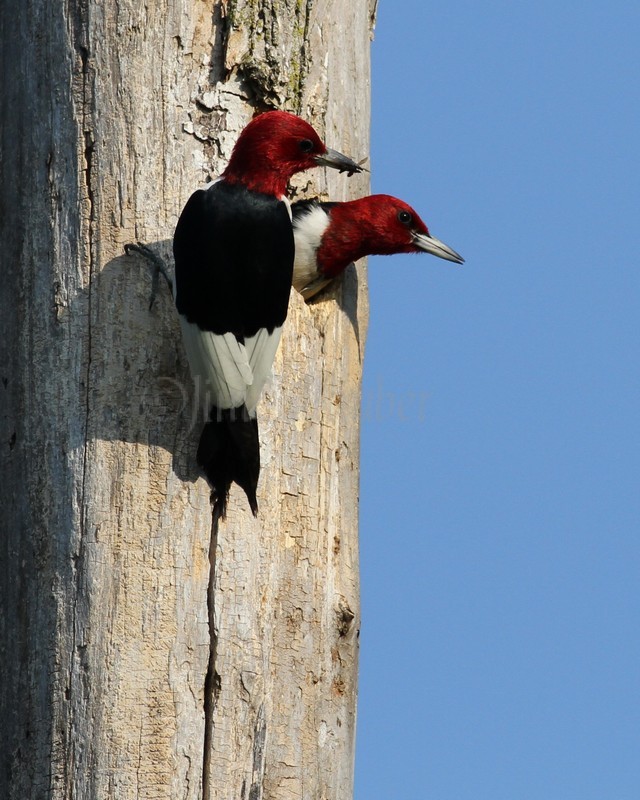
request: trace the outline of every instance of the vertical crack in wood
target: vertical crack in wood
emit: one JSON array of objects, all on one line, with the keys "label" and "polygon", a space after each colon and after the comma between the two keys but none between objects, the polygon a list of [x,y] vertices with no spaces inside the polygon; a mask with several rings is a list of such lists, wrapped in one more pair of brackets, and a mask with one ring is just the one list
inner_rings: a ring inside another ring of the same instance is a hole
[{"label": "vertical crack in wood", "polygon": [[[93,99],[90,85],[89,51],[87,44],[78,44],[78,50],[81,60],[82,76],[81,95],[82,109],[81,116],[84,145],[83,149],[85,185],[88,206],[87,225],[87,256],[88,278],[87,307],[87,349],[85,415],[85,445],[81,497],[81,508],[85,509],[85,486],[87,457],[86,450],[88,442],[89,422],[90,375],[92,347],[91,338],[91,311],[92,289],[91,285],[94,269],[94,254],[95,220],[96,214],[94,194],[92,184],[94,168],[93,160],[94,148],[94,140],[89,111]],[[78,21],[81,34],[85,40],[89,37],[86,28],[86,14]],[[84,537],[84,520],[81,520],[81,541]]]},{"label": "vertical crack in wood", "polygon": [[229,27],[228,10],[223,0],[219,0],[214,6],[212,14],[213,43],[211,56],[209,80],[212,87],[218,83],[225,81],[227,71],[225,66],[226,58],[226,52],[228,43]]},{"label": "vertical crack in wood", "polygon": [[209,552],[209,562],[210,566],[207,593],[207,601],[209,636],[209,660],[204,685],[204,732],[202,778],[202,800],[211,800],[211,755],[212,751],[215,709],[220,692],[221,684],[220,676],[216,669],[217,650],[218,638],[215,625],[215,595],[216,557],[218,537],[219,516],[214,512],[212,519],[212,525]]},{"label": "vertical crack in wood", "polygon": [[[94,270],[94,251],[96,212],[93,184],[95,166],[93,161],[94,149],[94,140],[90,117],[93,98],[90,73],[86,8],[83,2],[74,18],[74,45],[80,60],[79,91],[76,96],[81,106],[80,117],[81,155],[83,162],[80,175],[84,177],[84,186],[88,210],[83,220],[86,225],[86,259],[89,287],[87,294],[87,357],[84,392],[84,440],[80,486],[79,517],[78,521],[79,535],[77,551],[71,554],[72,560],[71,568],[75,589],[70,633],[72,645],[67,688],[65,694],[69,731],[78,723],[74,718],[74,704],[77,708],[78,701],[74,694],[74,673],[77,664],[79,676],[86,667],[83,644],[79,635],[78,610],[79,599],[83,596],[82,578],[87,522],[86,487],[89,457],[87,451],[89,440],[91,347],[91,280]],[[69,757],[62,762],[64,781],[72,798],[75,786],[69,765],[76,763],[76,739],[68,734]],[[50,772],[50,791],[54,791],[55,769]]]},{"label": "vertical crack in wood", "polygon": [[[87,230],[86,234],[88,278],[87,307],[87,354],[85,396],[85,436],[81,490],[81,509],[85,510],[85,488],[87,465],[87,453],[89,422],[89,414],[91,351],[91,279],[93,274],[95,221],[95,199],[92,185],[94,166],[93,162],[94,144],[89,111],[92,101],[92,94],[90,84],[90,74],[87,21],[88,14],[85,2],[80,4],[77,15],[74,19],[74,32],[75,44],[80,60],[81,71],[79,92],[81,131],[83,142],[82,156],[84,161],[83,168],[80,172],[84,179],[88,211],[86,218]],[[80,521],[80,541],[84,541],[84,529],[85,523],[83,510]]]},{"label": "vertical crack in wood", "polygon": [[300,48],[299,79],[295,88],[295,113],[303,116],[304,93],[306,78],[308,77],[310,65],[309,52],[309,37],[311,14],[313,4],[313,0],[309,0],[304,7],[304,23]]},{"label": "vertical crack in wood", "polygon": [[[87,353],[85,399],[85,435],[81,497],[81,508],[85,510],[85,488],[87,465],[88,460],[87,455],[89,432],[90,400],[90,378],[92,347],[91,336],[91,325],[92,297],[91,282],[93,274],[94,259],[93,248],[95,213],[93,190],[91,185],[92,177],[93,144],[91,132],[86,126],[86,109],[83,113],[83,122],[85,174],[86,188],[89,208],[87,237],[88,241],[88,249],[87,256],[88,262],[89,284],[87,295]],[[86,90],[86,52],[83,56],[83,70]],[[81,519],[81,542],[84,538],[84,519]]]},{"label": "vertical crack in wood", "polygon": [[265,762],[265,751],[267,726],[264,709],[264,704],[260,704],[253,732],[253,753],[252,776],[251,785],[249,791],[248,800],[261,800],[263,794]]}]

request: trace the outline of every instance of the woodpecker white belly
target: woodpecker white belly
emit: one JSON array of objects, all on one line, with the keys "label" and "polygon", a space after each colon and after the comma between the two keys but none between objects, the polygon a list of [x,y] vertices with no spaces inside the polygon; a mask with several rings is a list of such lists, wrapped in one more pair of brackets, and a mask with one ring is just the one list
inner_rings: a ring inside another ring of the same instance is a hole
[{"label": "woodpecker white belly", "polygon": [[318,277],[317,252],[319,248],[324,234],[330,222],[330,218],[325,208],[316,203],[310,203],[306,205],[299,205],[294,221],[295,256],[293,278],[293,287],[300,292]]}]

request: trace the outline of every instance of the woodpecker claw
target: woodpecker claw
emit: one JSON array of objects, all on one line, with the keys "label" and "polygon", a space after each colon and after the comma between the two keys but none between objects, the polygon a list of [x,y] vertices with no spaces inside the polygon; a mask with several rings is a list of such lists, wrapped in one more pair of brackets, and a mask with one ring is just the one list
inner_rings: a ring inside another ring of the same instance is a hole
[{"label": "woodpecker claw", "polygon": [[136,244],[125,244],[124,249],[126,254],[129,255],[136,253],[142,256],[153,264],[152,283],[151,295],[149,303],[149,310],[152,309],[158,291],[159,275],[162,274],[168,285],[170,291],[173,295],[173,283],[163,259],[148,246],[138,241]]},{"label": "woodpecker claw", "polygon": [[306,302],[308,302],[324,289],[327,285],[331,283],[333,279],[320,276],[309,283],[302,288],[298,290],[302,295]]}]

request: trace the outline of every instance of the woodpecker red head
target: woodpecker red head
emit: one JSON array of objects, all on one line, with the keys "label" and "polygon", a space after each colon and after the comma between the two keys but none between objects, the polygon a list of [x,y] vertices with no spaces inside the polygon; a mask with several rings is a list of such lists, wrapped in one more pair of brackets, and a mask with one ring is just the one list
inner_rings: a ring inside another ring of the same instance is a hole
[{"label": "woodpecker red head", "polygon": [[180,216],[174,238],[176,305],[179,313],[185,346],[194,379],[209,416],[200,439],[197,460],[211,486],[215,518],[224,517],[230,485],[235,481],[246,492],[253,514],[257,513],[256,490],[260,465],[256,407],[271,368],[287,313],[294,259],[294,243],[290,206],[284,195],[289,179],[298,172],[321,164],[352,173],[362,170],[353,160],[327,148],[310,125],[294,115],[274,110],[260,115],[246,126],[234,147],[228,167],[207,189],[193,193]]},{"label": "woodpecker red head", "polygon": [[233,150],[229,163],[222,177],[230,183],[240,183],[250,189],[279,197],[285,194],[288,182],[294,174],[318,166],[328,166],[351,174],[362,171],[362,167],[337,151],[327,148],[311,125],[299,117],[282,111],[271,111],[258,115],[247,125]]},{"label": "woodpecker red head", "polygon": [[351,263],[367,255],[388,255],[398,253],[426,252],[460,264],[465,260],[461,256],[445,244],[431,235],[426,225],[412,207],[399,199],[388,195],[373,195],[348,202],[321,202],[317,200],[305,200],[294,203],[292,207],[296,249],[293,285],[307,299],[322,289]]}]

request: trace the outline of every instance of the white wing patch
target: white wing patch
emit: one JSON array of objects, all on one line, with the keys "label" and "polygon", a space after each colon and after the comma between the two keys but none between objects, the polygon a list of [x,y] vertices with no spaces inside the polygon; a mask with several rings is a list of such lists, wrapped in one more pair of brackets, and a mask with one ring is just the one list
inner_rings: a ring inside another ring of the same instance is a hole
[{"label": "white wing patch", "polygon": [[183,338],[192,374],[200,401],[205,408],[214,405],[223,409],[239,407],[245,402],[248,387],[253,383],[253,374],[245,347],[237,341],[232,333],[217,335],[207,331],[202,331],[196,324],[187,322],[184,317],[180,315]]},{"label": "white wing patch", "polygon": [[250,415],[253,415],[265,384],[270,377],[273,363],[281,336],[282,328],[278,326],[270,335],[266,329],[261,329],[255,336],[245,339],[245,347],[249,358],[249,362],[253,375],[253,381],[247,392],[245,403]]},{"label": "white wing patch", "polygon": [[270,335],[266,329],[262,329],[254,336],[246,339],[244,344],[239,343],[233,333],[217,334],[201,330],[196,324],[190,323],[180,314],[183,338],[199,402],[206,414],[212,405],[222,409],[235,408],[245,404],[249,414],[253,416],[264,386],[270,375],[273,362],[280,341],[282,328],[276,328]]},{"label": "white wing patch", "polygon": [[295,256],[293,275],[293,287],[300,292],[318,276],[318,270],[316,258],[317,251],[321,243],[322,238],[330,222],[329,216],[320,206],[312,208],[309,212],[295,218],[294,222]]}]

